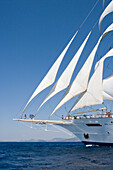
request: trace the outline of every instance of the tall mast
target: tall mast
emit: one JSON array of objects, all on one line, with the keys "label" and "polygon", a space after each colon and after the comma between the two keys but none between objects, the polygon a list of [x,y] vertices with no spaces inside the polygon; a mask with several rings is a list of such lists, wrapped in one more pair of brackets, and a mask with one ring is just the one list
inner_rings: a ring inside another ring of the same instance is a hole
[{"label": "tall mast", "polygon": [[51,115],[59,108],[65,103],[73,98],[79,94],[82,93],[87,90],[88,85],[88,81],[90,72],[93,62],[96,52],[100,43],[105,37],[107,34],[113,30],[113,24],[111,24],[105,31],[101,36],[98,41],[88,58],[80,71],[70,86],[67,90],[65,94],[61,100],[53,111]]},{"label": "tall mast", "polygon": [[113,49],[111,49],[105,56],[101,58],[97,64],[98,64],[94,73],[89,82],[87,90],[77,101],[73,106],[70,111],[71,112],[78,109],[89,106],[101,104],[103,103],[103,87],[102,83],[103,69],[103,64],[105,59],[111,56],[113,56]]},{"label": "tall mast", "polygon": [[39,108],[40,109],[45,102],[46,102],[55,95],[59,92],[63,90],[69,86],[71,79],[73,73],[77,63],[86,44],[91,33],[91,30],[87,36],[78,50],[68,65],[62,74],[53,87],[43,102]]},{"label": "tall mast", "polygon": [[40,83],[30,98],[25,107],[23,111],[23,113],[33,98],[37,96],[38,94],[49,86],[54,83],[58,70],[63,59],[67,51],[71,44],[78,32],[77,30],[76,32],[65,48],[58,58],[52,66],[46,75]]}]

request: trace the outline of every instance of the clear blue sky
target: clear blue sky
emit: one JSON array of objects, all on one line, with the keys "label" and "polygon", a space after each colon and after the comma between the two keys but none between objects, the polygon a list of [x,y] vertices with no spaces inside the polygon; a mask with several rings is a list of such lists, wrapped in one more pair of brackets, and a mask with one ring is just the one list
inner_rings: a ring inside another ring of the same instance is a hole
[{"label": "clear blue sky", "polygon": [[[96,0],[51,0],[4,0],[0,0],[0,76],[0,95],[0,117],[1,115],[0,124],[0,141],[18,141],[23,139],[26,140],[33,138],[36,139],[51,139],[55,137],[67,138],[71,136],[61,132],[45,132],[40,130],[36,130],[26,127],[22,124],[12,120],[16,115],[22,107],[23,108],[34,90],[61,52],[75,32],[88,14],[91,9],[95,4]],[[97,20],[103,9],[102,4],[102,0],[100,0],[97,7],[92,14],[80,31],[80,33],[74,41],[63,62],[57,77],[57,79],[73,56],[85,37],[91,29],[94,24]],[[87,57],[94,45],[96,43],[99,36],[98,25],[89,41],[93,44],[88,46],[84,52],[85,55],[82,55],[81,66]],[[47,119],[50,114],[49,105],[44,107],[37,118],[43,119]],[[38,106],[47,94],[50,89],[48,88],[46,91],[41,93],[36,99],[35,103],[38,109]],[[50,101],[52,106],[59,97],[51,101]],[[107,19],[106,18],[102,25],[106,24]],[[110,0],[106,0],[106,6]],[[103,54],[99,53],[100,57]],[[52,117],[56,120],[58,118]],[[102,26],[102,31],[104,30]]]}]

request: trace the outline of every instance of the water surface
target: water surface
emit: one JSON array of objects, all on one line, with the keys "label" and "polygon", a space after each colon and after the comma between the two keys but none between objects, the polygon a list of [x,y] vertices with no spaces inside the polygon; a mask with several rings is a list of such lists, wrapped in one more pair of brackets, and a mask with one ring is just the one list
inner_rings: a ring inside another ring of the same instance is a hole
[{"label": "water surface", "polygon": [[57,143],[51,143],[27,142],[1,142],[0,145],[0,169],[29,169],[58,169],[62,170],[65,169],[73,170],[74,169],[113,169],[113,147],[92,147],[86,148],[83,144],[79,143],[67,142],[69,143],[61,143],[55,142]]}]

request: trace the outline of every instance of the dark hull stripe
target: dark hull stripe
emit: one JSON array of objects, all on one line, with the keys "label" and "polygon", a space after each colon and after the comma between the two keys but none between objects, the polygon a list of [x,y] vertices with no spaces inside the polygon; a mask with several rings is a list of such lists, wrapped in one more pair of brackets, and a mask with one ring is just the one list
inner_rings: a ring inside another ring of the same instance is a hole
[{"label": "dark hull stripe", "polygon": [[93,145],[106,146],[113,146],[113,143],[106,143],[96,142],[92,142],[82,141],[85,145],[92,144]]}]

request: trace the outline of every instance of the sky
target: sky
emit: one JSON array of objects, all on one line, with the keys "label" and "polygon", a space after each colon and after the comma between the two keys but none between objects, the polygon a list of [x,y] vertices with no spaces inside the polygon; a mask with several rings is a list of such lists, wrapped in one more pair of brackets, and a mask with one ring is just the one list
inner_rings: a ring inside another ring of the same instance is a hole
[{"label": "sky", "polygon": [[[13,118],[18,117],[29,99],[31,95],[44,76],[60,54],[67,44],[93,7],[97,0],[90,1],[86,0],[26,0],[0,0],[0,61],[0,75],[1,79],[0,84],[0,117],[1,115],[0,124],[0,141],[18,141],[34,139],[36,140],[38,139],[47,140],[55,138],[69,138],[74,137],[68,132],[60,131],[50,126],[50,131],[46,132],[39,127],[31,128],[26,124],[21,123],[13,121]],[[102,0],[100,0],[96,8],[81,29],[67,53],[63,61],[56,78],[57,79],[66,66],[72,58],[84,39],[91,29],[99,17],[103,10]],[[94,32],[90,38],[90,42],[88,47],[84,51],[84,56],[82,53],[81,58],[82,58],[74,75],[76,75],[79,70],[83,64],[91,50],[94,46],[98,39],[100,34],[97,25]],[[37,119],[47,119],[55,105],[61,97],[57,95],[55,99],[55,96],[49,103],[44,105],[37,117]],[[35,113],[41,103],[49,92],[50,88],[49,88],[38,95],[32,103],[32,109],[31,113]],[[62,110],[58,111],[58,115],[54,115],[52,119],[59,119],[64,111],[69,108],[63,108]],[[105,30],[104,26],[107,26],[108,19],[105,18],[102,24],[102,32]],[[98,57],[104,54],[106,51],[99,49],[97,58]],[[113,16],[112,13],[110,17],[109,26]],[[110,1],[111,0],[106,0],[105,7]],[[107,45],[103,47],[107,50]],[[110,39],[109,35],[106,41]],[[111,62],[111,68],[113,63]],[[61,93],[61,95],[65,92]]]}]

